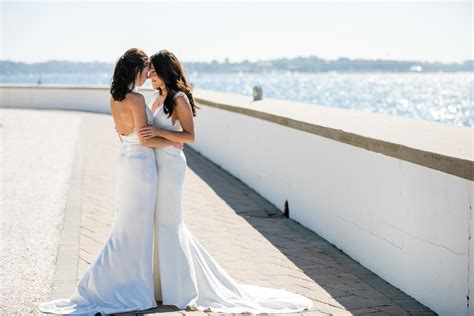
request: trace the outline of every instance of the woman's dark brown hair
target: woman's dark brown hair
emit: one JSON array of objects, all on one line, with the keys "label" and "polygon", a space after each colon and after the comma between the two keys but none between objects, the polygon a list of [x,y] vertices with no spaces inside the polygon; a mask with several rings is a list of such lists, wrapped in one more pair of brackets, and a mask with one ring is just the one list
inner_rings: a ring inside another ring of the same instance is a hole
[{"label": "woman's dark brown hair", "polygon": [[[178,91],[184,92],[188,97],[192,110],[193,116],[197,116],[195,109],[200,107],[195,105],[192,93],[192,86],[186,81],[184,68],[175,55],[175,54],[167,50],[161,50],[158,52],[151,56],[150,60],[157,74],[164,83],[168,92],[168,93],[164,101],[164,113],[171,117],[175,106],[174,97]],[[162,93],[161,88],[157,89]]]},{"label": "woman's dark brown hair", "polygon": [[136,48],[131,48],[124,53],[118,60],[115,67],[111,85],[110,92],[114,100],[121,101],[125,98],[126,94],[132,91],[135,86],[135,78],[147,65],[149,61],[148,57],[143,50]]}]

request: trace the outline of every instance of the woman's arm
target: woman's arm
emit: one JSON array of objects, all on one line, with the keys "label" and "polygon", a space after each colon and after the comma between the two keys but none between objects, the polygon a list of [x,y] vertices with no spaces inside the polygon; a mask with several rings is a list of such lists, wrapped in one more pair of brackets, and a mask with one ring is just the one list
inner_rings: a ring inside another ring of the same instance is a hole
[{"label": "woman's arm", "polygon": [[183,143],[179,142],[171,141],[167,139],[160,137],[152,137],[154,138],[147,139],[143,139],[143,142],[141,142],[144,146],[149,147],[155,148],[162,147],[173,146],[179,148],[179,149],[183,149]]},{"label": "woman's arm", "polygon": [[195,138],[193,117],[192,110],[191,106],[188,100],[183,96],[179,96],[175,98],[175,109],[177,117],[183,130],[184,131],[170,131],[162,129],[157,129],[153,127],[144,127],[139,130],[139,135],[145,139],[148,139],[154,137],[162,137],[167,139],[171,141],[187,143],[193,143]]},{"label": "woman's arm", "polygon": [[[130,106],[133,118],[135,129],[137,131],[142,128],[147,126],[146,107],[145,101],[143,95],[139,94],[135,94],[130,96],[131,102]],[[177,142],[168,140],[161,137],[155,137],[147,139],[142,137],[138,133],[139,139],[141,144],[148,147],[161,147],[174,146],[182,149],[182,144]]]}]

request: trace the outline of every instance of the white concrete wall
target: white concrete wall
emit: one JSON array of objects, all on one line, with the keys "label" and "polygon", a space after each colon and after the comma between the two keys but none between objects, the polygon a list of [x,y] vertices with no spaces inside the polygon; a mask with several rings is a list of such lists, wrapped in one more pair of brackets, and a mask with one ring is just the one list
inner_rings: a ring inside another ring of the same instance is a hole
[{"label": "white concrete wall", "polygon": [[474,197],[474,185],[471,181],[471,195],[470,212],[469,227],[470,231],[469,254],[468,268],[469,276],[468,293],[469,299],[469,315],[474,315],[474,259],[473,261],[474,253],[474,245],[473,238],[474,232],[473,219]]},{"label": "white concrete wall", "polygon": [[[467,314],[474,311],[473,304],[467,308],[467,295],[474,290],[472,258],[474,251],[473,244],[470,240],[470,233],[473,229],[471,210],[474,187],[472,181],[354,146],[249,116],[208,106],[203,105],[195,118],[196,140],[192,147],[243,181],[282,210],[285,201],[289,201],[290,217],[316,232],[384,279],[440,314]],[[108,112],[108,89],[64,89],[54,90],[1,88],[0,106],[39,107],[60,107]],[[377,115],[370,118],[377,121]]]},{"label": "white concrete wall", "polygon": [[[57,109],[76,110],[103,113],[110,113],[110,107],[109,105],[110,95],[108,86],[68,85],[54,85],[44,84],[36,86],[15,84],[11,85],[0,85],[0,107],[32,108],[43,109]],[[146,96],[152,95],[150,89],[144,90]]]},{"label": "white concrete wall", "polygon": [[316,232],[387,281],[441,314],[467,312],[469,230],[471,218],[469,209],[472,195],[472,181],[467,180],[411,163],[258,119],[223,110],[205,106],[196,118],[196,142],[192,147],[246,183],[282,210],[286,199],[289,203],[290,217]]}]

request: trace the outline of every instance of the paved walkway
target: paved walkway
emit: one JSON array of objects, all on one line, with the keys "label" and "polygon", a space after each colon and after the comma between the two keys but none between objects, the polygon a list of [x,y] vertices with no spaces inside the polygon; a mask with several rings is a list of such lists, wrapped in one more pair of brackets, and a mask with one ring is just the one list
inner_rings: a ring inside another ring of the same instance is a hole
[{"label": "paved walkway", "polygon": [[[185,151],[188,163],[184,197],[184,219],[188,227],[215,259],[237,280],[263,286],[282,288],[302,294],[314,300],[314,306],[312,310],[301,313],[307,315],[349,315],[353,314],[394,315],[430,315],[435,313],[404,293],[388,284],[328,243],[319,236],[295,222],[282,216],[281,212],[246,185],[206,159],[187,147]],[[75,283],[101,249],[108,235],[114,217],[115,195],[115,169],[120,142],[113,130],[111,117],[107,115],[84,113],[78,113],[82,118],[82,139],[77,150],[67,208],[51,298],[65,297],[70,294]],[[161,306],[153,310],[146,311],[146,315],[157,314],[182,315],[207,313],[179,310],[172,306]]]},{"label": "paved walkway", "polygon": [[67,198],[66,194],[69,188],[70,171],[74,160],[74,145],[78,136],[77,128],[80,124],[80,118],[73,113],[62,111],[38,111],[0,108],[0,315],[24,315],[33,313],[38,303],[48,298],[53,280],[59,237],[60,227],[63,222],[63,213]]}]

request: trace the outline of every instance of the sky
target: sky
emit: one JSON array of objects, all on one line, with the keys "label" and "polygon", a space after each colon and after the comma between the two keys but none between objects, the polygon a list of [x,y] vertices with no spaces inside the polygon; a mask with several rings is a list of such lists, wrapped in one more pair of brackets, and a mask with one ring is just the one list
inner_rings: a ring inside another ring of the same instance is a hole
[{"label": "sky", "polygon": [[93,61],[113,62],[130,47],[140,47],[150,55],[164,48],[171,50],[184,62],[222,60],[228,58],[232,62],[247,60],[253,61],[302,56],[315,56],[331,60],[343,57],[352,58],[454,62],[472,59],[473,45],[473,10],[471,1],[397,1],[371,0],[362,2],[353,0],[339,1],[303,1],[299,2],[279,1],[206,1],[172,1],[51,1],[0,0],[1,20],[1,60],[20,61],[30,63],[50,60]]}]

